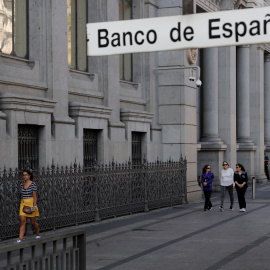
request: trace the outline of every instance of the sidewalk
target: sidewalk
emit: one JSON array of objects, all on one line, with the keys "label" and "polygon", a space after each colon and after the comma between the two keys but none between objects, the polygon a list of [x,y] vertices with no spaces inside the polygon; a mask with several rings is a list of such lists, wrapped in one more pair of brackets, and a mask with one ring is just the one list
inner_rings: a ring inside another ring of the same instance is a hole
[{"label": "sidewalk", "polygon": [[256,184],[256,199],[252,200],[251,186],[246,193],[247,207],[247,212],[243,213],[239,212],[236,192],[234,211],[229,211],[229,195],[226,194],[224,212],[219,212],[220,193],[213,193],[212,198],[214,207],[211,211],[203,212],[203,202],[157,210],[149,213],[143,213],[105,221],[98,224],[91,224],[85,227],[87,236],[87,269],[149,270],[207,269],[222,269],[226,270],[241,269],[270,269],[270,214],[270,184]]},{"label": "sidewalk", "polygon": [[[56,233],[77,229],[86,230],[87,250],[87,270],[97,269],[136,270],[199,270],[208,269],[239,270],[270,269],[270,183],[256,185],[256,199],[252,201],[252,191],[250,186],[246,194],[247,212],[243,213],[239,211],[236,191],[234,211],[229,211],[229,195],[226,194],[224,212],[219,212],[220,193],[213,193],[212,200],[214,208],[210,211],[203,211],[203,201],[199,203],[187,204],[157,210],[146,213],[141,213],[84,225],[56,230]],[[41,235],[50,235],[54,232],[46,232]]]}]

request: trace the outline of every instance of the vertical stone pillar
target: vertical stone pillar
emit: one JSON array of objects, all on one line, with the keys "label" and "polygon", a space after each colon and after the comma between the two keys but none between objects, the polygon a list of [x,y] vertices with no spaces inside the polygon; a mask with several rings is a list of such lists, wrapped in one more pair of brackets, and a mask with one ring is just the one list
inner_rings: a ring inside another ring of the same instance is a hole
[{"label": "vertical stone pillar", "polygon": [[[219,47],[219,59],[218,63],[219,67],[219,79],[218,83],[219,95],[219,135],[220,137],[228,147],[224,154],[223,159],[228,162],[232,168],[236,163],[237,150],[236,137],[236,46],[227,46],[225,47]],[[222,168],[222,162],[219,165],[219,172]]]},{"label": "vertical stone pillar", "polygon": [[[176,50],[174,51],[163,51],[157,53],[157,66],[160,68],[165,68],[165,70],[156,71],[157,76],[156,80],[158,84],[158,91],[157,95],[159,108],[158,122],[162,128],[162,143],[163,153],[162,160],[179,160],[181,154],[187,158],[187,185],[188,201],[195,201],[201,199],[201,192],[197,183],[197,174],[196,170],[197,164],[197,121],[196,117],[197,103],[196,98],[198,89],[194,82],[189,82],[189,70],[185,69],[175,69],[178,65],[187,66],[188,64],[185,50]],[[175,14],[182,14],[182,10],[181,1],[162,1],[160,0],[155,3],[159,6],[158,15],[161,17],[166,16],[173,10]]]},{"label": "vertical stone pillar", "polygon": [[237,154],[237,163],[241,163],[246,169],[249,175],[254,175],[254,154],[256,150],[256,146],[254,144],[251,139],[250,128],[250,94],[250,64],[251,66],[250,57],[250,45],[245,45],[237,47],[237,63],[236,104],[236,120],[237,142],[238,149]]},{"label": "vertical stone pillar", "polygon": [[202,65],[202,93],[201,97],[202,99],[202,103],[201,113],[202,117],[201,121],[202,125],[201,127],[202,133],[201,139],[199,143],[198,154],[198,175],[201,174],[201,170],[204,165],[210,163],[212,168],[212,172],[217,176],[214,181],[214,190],[217,190],[219,187],[219,181],[218,177],[221,164],[223,160],[224,151],[228,148],[219,137],[219,133],[218,96],[218,69],[219,71],[218,62],[218,48],[208,48],[203,50]]},{"label": "vertical stone pillar", "polygon": [[267,54],[265,57],[264,68],[264,122],[265,134],[264,132],[265,138],[266,151],[270,151],[270,54]]},{"label": "vertical stone pillar", "polygon": [[[105,150],[105,157],[108,157],[104,162],[109,162],[115,158],[114,154],[116,150],[118,152],[117,157],[118,161],[121,162],[128,160],[130,154],[126,151],[119,151],[119,149],[126,149],[128,146],[126,142],[125,124],[120,120],[120,105],[121,95],[120,90],[121,86],[119,82],[120,81],[119,70],[119,55],[112,55],[103,57],[102,68],[101,72],[103,77],[104,83],[104,105],[112,109],[111,115],[109,121],[108,132],[109,146]],[[113,21],[119,19],[119,8],[118,1],[112,0],[114,1],[99,1],[99,9],[102,10],[103,6],[107,8],[103,10],[104,14],[106,12],[107,21]]]},{"label": "vertical stone pillar", "polygon": [[202,141],[219,143],[221,140],[218,135],[218,48],[208,48],[203,50],[203,95],[202,108],[203,112],[202,125]]},{"label": "vertical stone pillar", "polygon": [[[266,182],[267,180],[266,176],[264,172],[264,152],[265,148],[264,127],[264,102],[265,95],[264,88],[265,84],[264,75],[264,64],[265,66],[264,56],[265,54],[264,47],[259,45],[250,45],[250,67],[253,72],[250,72],[250,97],[251,95],[250,104],[250,135],[252,140],[256,146],[256,150],[254,153],[254,158],[251,160],[254,164],[254,171],[253,176],[260,182]],[[267,76],[269,77],[269,73]]]},{"label": "vertical stone pillar", "polygon": [[250,106],[249,108],[250,100],[250,89],[249,76],[250,66],[249,45],[244,45],[237,48],[237,93],[236,97],[237,101],[236,109],[237,113],[237,118],[236,122],[237,128],[237,143],[251,143],[250,132]]}]

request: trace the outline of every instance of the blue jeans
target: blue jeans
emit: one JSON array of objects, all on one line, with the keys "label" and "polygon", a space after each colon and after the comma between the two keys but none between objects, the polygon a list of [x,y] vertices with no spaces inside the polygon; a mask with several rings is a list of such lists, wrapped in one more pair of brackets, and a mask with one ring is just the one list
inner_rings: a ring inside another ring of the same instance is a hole
[{"label": "blue jeans", "polygon": [[230,197],[230,204],[232,207],[234,203],[233,188],[233,184],[229,186],[221,186],[221,206],[223,206],[226,193],[227,189]]}]

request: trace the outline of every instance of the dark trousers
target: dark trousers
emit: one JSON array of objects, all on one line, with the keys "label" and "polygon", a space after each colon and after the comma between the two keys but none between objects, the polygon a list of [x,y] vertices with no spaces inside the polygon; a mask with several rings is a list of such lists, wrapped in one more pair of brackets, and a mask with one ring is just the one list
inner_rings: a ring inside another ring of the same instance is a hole
[{"label": "dark trousers", "polygon": [[268,166],[268,162],[266,163],[265,161],[265,173],[268,180],[269,180],[269,173]]},{"label": "dark trousers", "polygon": [[236,185],[235,185],[238,197],[239,208],[242,209],[242,208],[246,208],[246,204],[245,197],[246,189],[247,189],[246,187],[240,188]]},{"label": "dark trousers", "polygon": [[205,200],[204,209],[207,210],[207,209],[209,210],[212,206],[212,204],[210,200],[212,192],[213,191],[204,191]]}]

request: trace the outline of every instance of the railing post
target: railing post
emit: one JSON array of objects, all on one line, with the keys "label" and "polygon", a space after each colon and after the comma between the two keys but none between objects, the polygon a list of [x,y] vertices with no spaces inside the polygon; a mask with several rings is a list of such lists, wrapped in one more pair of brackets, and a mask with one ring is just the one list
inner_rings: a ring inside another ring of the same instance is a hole
[{"label": "railing post", "polygon": [[256,181],[255,177],[252,177],[252,199],[255,199],[255,191]]},{"label": "railing post", "polygon": [[86,238],[85,234],[81,234],[77,236],[77,246],[79,249],[79,270],[86,270]]},{"label": "railing post", "polygon": [[100,221],[99,208],[98,191],[98,179],[99,171],[97,166],[95,163],[94,168],[94,172],[95,178],[94,176],[95,194],[95,222],[99,222]]},{"label": "railing post", "polygon": [[[6,167],[4,167],[3,178],[2,177],[3,181],[3,200],[4,198],[3,203],[4,205],[2,207],[3,215],[3,219],[0,221],[3,223],[3,227],[5,227],[6,224],[9,219],[8,220],[7,213],[7,186],[6,171]],[[1,236],[0,239],[1,241]],[[4,234],[3,235],[4,237]]]},{"label": "railing post", "polygon": [[149,212],[148,197],[148,163],[145,158],[144,160],[143,167],[144,183],[144,212]]},{"label": "railing post", "polygon": [[75,158],[74,169],[74,173],[75,195],[75,223],[77,227],[78,223],[78,206],[79,208],[78,201],[78,195],[79,189],[78,180],[77,182],[78,178],[78,171],[80,171],[80,163],[79,166],[79,170],[77,169],[77,165],[76,160]]},{"label": "railing post", "polygon": [[55,214],[55,167],[54,160],[52,160],[52,164],[51,166],[52,172],[51,176],[52,174],[52,208],[53,224],[53,230],[55,230],[55,217],[56,219]]}]

